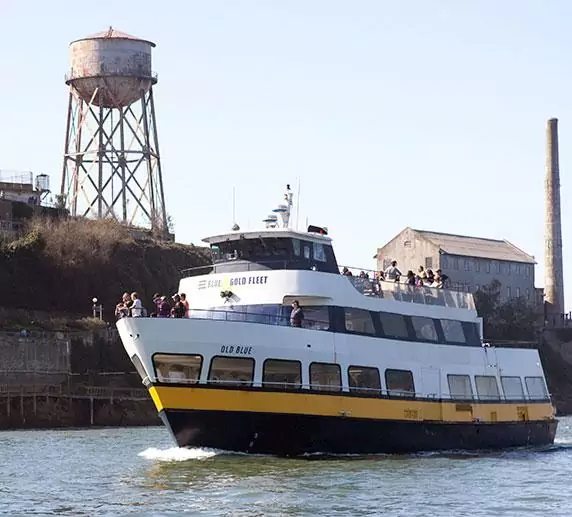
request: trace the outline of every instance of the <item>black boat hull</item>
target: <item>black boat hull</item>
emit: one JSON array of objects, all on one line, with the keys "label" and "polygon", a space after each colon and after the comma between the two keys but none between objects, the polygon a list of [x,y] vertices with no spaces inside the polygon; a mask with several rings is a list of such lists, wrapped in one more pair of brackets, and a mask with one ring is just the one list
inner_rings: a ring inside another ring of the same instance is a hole
[{"label": "black boat hull", "polygon": [[257,412],[163,409],[159,414],[180,447],[203,447],[255,454],[269,454],[281,456],[296,456],[315,453],[336,454],[414,453],[423,451],[504,449],[514,447],[551,445],[554,441],[558,420],[477,423],[473,422],[450,423],[442,422],[381,420],[305,415],[281,414]]}]

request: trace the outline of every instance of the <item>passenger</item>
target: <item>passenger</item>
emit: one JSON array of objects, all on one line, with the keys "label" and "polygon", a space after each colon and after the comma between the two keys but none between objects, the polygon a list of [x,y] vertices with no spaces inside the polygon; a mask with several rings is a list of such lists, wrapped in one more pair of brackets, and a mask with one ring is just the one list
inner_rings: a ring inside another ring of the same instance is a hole
[{"label": "passenger", "polygon": [[132,304],[130,308],[130,313],[132,317],[141,317],[144,315],[143,312],[144,311],[142,303],[140,299],[139,298],[138,293],[134,292],[131,295]]},{"label": "passenger", "polygon": [[171,307],[168,301],[166,296],[161,296],[159,302],[157,316],[161,318],[166,318],[170,317],[171,311]]},{"label": "passenger", "polygon": [[186,297],[186,295],[185,293],[181,293],[180,295],[180,299],[183,304],[185,307],[185,312],[184,317],[187,318],[189,317],[189,307],[190,309],[189,303]]},{"label": "passenger", "polygon": [[122,294],[122,300],[116,305],[115,312],[116,319],[120,319],[129,316],[131,303],[132,303],[130,295],[127,293]]},{"label": "passenger", "polygon": [[290,319],[291,326],[296,327],[302,327],[302,323],[304,318],[303,310],[300,308],[298,300],[294,300],[292,303],[292,309]]},{"label": "passenger", "polygon": [[435,283],[435,287],[440,288],[444,288],[447,281],[449,277],[446,275],[442,273],[441,269],[437,269],[436,272]]},{"label": "passenger", "polygon": [[347,267],[343,267],[342,274],[342,275],[347,276],[353,276],[351,272]]},{"label": "passenger", "polygon": [[386,280],[397,282],[399,282],[399,280],[402,274],[398,268],[397,267],[397,261],[393,260],[390,266],[386,269],[384,273]]},{"label": "passenger", "polygon": [[430,286],[435,283],[435,277],[434,272],[430,269],[428,269],[427,272],[427,280],[426,284]]},{"label": "passenger", "polygon": [[422,282],[422,286],[424,284],[427,279],[427,274],[423,266],[419,266],[417,276]]},{"label": "passenger", "polygon": [[[158,315],[159,311],[159,307],[161,303],[161,297],[160,293],[155,293],[152,299],[155,309],[154,313],[155,317]],[[151,315],[153,318],[153,313]]]},{"label": "passenger", "polygon": [[416,284],[416,277],[412,270],[408,270],[406,277],[406,282],[404,282],[408,285],[415,286]]},{"label": "passenger", "polygon": [[176,294],[172,296],[172,297],[174,304],[173,309],[172,307],[171,313],[172,317],[177,318],[184,318],[185,316],[185,306],[182,302],[180,296]]}]

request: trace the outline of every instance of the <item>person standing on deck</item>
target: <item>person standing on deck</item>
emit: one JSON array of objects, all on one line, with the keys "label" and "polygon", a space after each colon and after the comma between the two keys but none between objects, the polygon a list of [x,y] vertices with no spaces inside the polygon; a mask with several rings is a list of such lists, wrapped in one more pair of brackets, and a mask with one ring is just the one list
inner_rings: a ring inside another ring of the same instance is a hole
[{"label": "person standing on deck", "polygon": [[398,268],[397,267],[397,261],[393,260],[388,268],[384,272],[386,280],[391,281],[398,282],[402,274]]},{"label": "person standing on deck", "polygon": [[292,303],[292,309],[290,319],[291,326],[296,327],[302,327],[302,323],[304,318],[303,310],[300,308],[298,300],[294,300]]}]

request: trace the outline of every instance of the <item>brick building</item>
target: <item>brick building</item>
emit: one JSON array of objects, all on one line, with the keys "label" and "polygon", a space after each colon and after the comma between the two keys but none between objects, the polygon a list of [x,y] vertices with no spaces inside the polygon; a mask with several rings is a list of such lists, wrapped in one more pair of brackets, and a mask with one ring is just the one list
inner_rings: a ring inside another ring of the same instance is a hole
[{"label": "brick building", "polygon": [[449,278],[450,285],[472,293],[496,279],[501,283],[501,300],[523,297],[531,303],[538,303],[539,290],[535,290],[535,258],[528,254],[506,240],[500,240],[457,235],[412,229],[408,227],[386,244],[378,249],[375,256],[378,270],[384,270],[392,260],[397,260],[399,269],[405,274],[411,268],[415,273],[420,265],[433,270],[441,269]]}]

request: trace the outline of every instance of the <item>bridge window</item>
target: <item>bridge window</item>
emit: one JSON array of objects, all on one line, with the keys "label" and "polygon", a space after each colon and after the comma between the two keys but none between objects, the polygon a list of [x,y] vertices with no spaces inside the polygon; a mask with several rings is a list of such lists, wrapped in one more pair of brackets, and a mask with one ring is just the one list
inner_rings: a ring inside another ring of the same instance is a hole
[{"label": "bridge window", "polygon": [[360,333],[361,334],[375,335],[375,330],[372,318],[370,312],[366,310],[353,308],[345,308],[345,327],[348,332]]},{"label": "bridge window", "polygon": [[381,392],[381,387],[379,370],[377,368],[357,366],[350,366],[348,370],[349,388],[350,392],[371,395],[379,395]]},{"label": "bridge window", "polygon": [[477,346],[481,346],[481,340],[478,328],[476,323],[470,322],[462,322],[462,325],[465,337],[466,343],[470,345]]},{"label": "bridge window", "polygon": [[298,239],[292,239],[292,247],[294,256],[299,257],[301,253],[301,247],[300,240]]},{"label": "bridge window", "polygon": [[268,387],[282,389],[297,389],[301,388],[301,361],[296,361],[273,359],[268,359],[264,362],[263,369],[263,386]]},{"label": "bridge window", "polygon": [[437,341],[438,338],[434,322],[432,319],[424,317],[412,316],[411,319],[415,332],[417,338],[421,340],[428,341]]},{"label": "bridge window", "polygon": [[251,386],[254,374],[254,359],[250,358],[242,358],[217,356],[212,358],[209,376],[209,383],[220,385],[243,386]]},{"label": "bridge window", "polygon": [[462,323],[459,321],[443,319],[442,318],[441,323],[444,334],[445,340],[448,342],[464,344],[466,341]]},{"label": "bridge window", "polygon": [[447,375],[449,387],[450,395],[452,399],[463,399],[465,400],[473,398],[473,393],[469,375],[454,375],[450,374]]},{"label": "bridge window", "polygon": [[153,354],[153,362],[158,380],[161,382],[184,383],[196,383],[199,381],[202,363],[202,356],[198,355],[157,354]]},{"label": "bridge window", "polygon": [[415,392],[414,381],[412,372],[405,370],[387,369],[385,372],[385,379],[388,392],[390,396],[414,396]]},{"label": "bridge window", "polygon": [[505,399],[514,400],[520,400],[524,399],[524,392],[522,384],[521,378],[516,376],[501,376],[501,382],[504,394]]},{"label": "bridge window", "polygon": [[539,400],[549,399],[548,394],[544,380],[542,377],[525,377],[525,382],[528,394],[531,399],[541,399]]},{"label": "bridge window", "polygon": [[398,339],[408,339],[409,337],[406,321],[403,315],[391,313],[379,313],[383,332],[386,337],[390,337]]},{"label": "bridge window", "polygon": [[310,388],[315,390],[326,391],[341,391],[341,373],[340,366],[336,364],[326,363],[319,363],[315,362],[310,364]]},{"label": "bridge window", "polygon": [[322,243],[314,242],[313,245],[313,251],[314,259],[321,262],[326,262],[326,255],[324,250],[324,246]]},{"label": "bridge window", "polygon": [[475,380],[477,395],[480,400],[496,400],[500,399],[500,395],[497,381],[496,377],[492,376],[475,376]]},{"label": "bridge window", "polygon": [[329,330],[330,326],[329,306],[305,306],[302,307],[304,314],[303,327],[318,330]]}]

